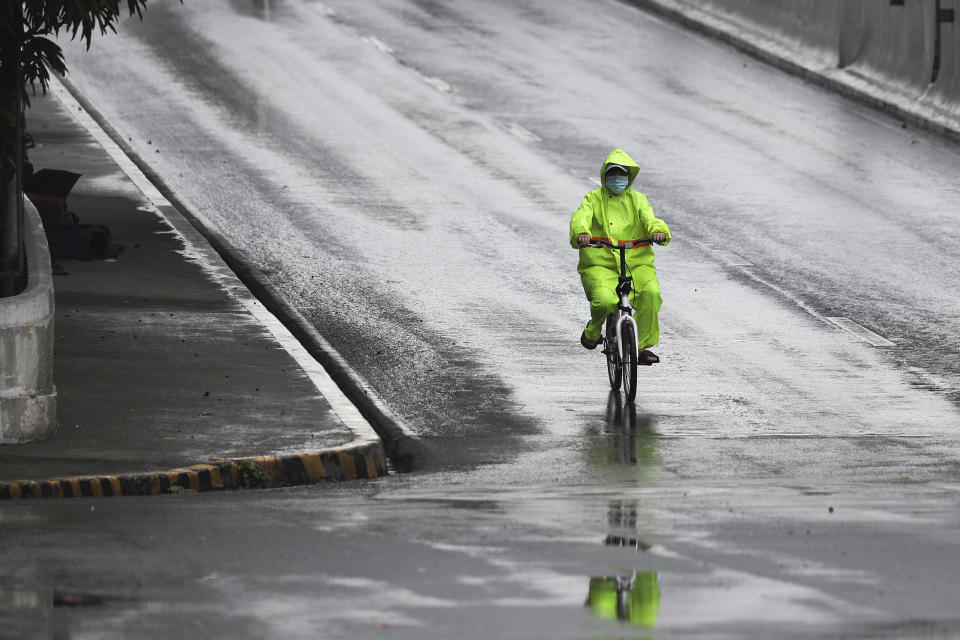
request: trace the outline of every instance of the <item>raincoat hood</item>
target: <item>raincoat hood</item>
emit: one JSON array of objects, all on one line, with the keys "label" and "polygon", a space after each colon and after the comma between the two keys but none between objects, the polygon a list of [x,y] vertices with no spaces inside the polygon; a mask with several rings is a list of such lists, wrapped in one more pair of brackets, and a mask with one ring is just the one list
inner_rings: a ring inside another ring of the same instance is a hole
[{"label": "raincoat hood", "polygon": [[639,167],[631,157],[626,152],[621,149],[614,149],[606,158],[603,163],[601,170],[600,182],[605,191],[609,191],[605,184],[604,178],[608,165],[613,164],[620,165],[628,169],[629,176],[627,189],[631,188],[639,171]]}]

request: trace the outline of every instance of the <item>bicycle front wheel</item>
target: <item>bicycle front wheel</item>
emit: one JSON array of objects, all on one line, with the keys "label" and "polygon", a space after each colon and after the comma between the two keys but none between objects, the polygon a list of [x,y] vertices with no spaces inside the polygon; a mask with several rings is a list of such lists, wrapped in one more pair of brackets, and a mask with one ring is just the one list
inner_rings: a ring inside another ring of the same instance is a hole
[{"label": "bicycle front wheel", "polygon": [[633,325],[626,321],[621,328],[621,343],[620,347],[622,368],[623,384],[624,391],[628,402],[633,402],[636,396],[637,370],[637,345],[635,331]]},{"label": "bicycle front wheel", "polygon": [[619,348],[616,341],[615,326],[615,322],[612,315],[606,322],[604,341],[604,351],[606,356],[609,382],[613,390],[618,390],[621,384],[622,375],[622,371],[620,363]]}]

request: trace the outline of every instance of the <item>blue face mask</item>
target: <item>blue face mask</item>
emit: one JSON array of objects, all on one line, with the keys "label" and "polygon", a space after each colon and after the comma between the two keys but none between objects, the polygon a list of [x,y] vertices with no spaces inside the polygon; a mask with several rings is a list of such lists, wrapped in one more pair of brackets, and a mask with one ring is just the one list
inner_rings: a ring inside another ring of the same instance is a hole
[{"label": "blue face mask", "polygon": [[618,195],[624,192],[628,185],[629,181],[628,176],[618,175],[610,175],[605,178],[605,183],[608,189],[615,194]]}]

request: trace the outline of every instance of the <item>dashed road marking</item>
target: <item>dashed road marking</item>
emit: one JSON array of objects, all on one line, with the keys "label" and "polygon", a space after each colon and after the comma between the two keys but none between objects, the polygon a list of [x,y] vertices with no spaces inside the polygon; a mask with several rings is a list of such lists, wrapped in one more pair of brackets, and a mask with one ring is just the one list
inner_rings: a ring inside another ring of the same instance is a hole
[{"label": "dashed road marking", "polygon": [[393,54],[394,50],[388,45],[374,36],[362,37],[362,41],[373,46],[382,53],[389,55]]},{"label": "dashed road marking", "polygon": [[423,76],[424,80],[442,92],[450,94],[454,93],[455,89],[448,83],[440,78],[429,76]]},{"label": "dashed road marking", "polygon": [[719,250],[715,252],[717,256],[724,260],[729,266],[753,266],[753,264],[737,254],[730,251],[723,250]]},{"label": "dashed road marking", "polygon": [[893,342],[853,321],[845,317],[824,317],[828,320],[843,329],[849,332],[874,346],[881,347],[897,346]]},{"label": "dashed road marking", "polygon": [[697,241],[693,241],[694,244],[706,250],[722,260],[728,265],[733,266],[754,266],[753,264],[739,255],[731,251],[719,248],[715,245]]},{"label": "dashed road marking", "polygon": [[528,142],[541,142],[542,140],[540,137],[516,123],[506,123],[506,127],[512,134],[521,139]]}]

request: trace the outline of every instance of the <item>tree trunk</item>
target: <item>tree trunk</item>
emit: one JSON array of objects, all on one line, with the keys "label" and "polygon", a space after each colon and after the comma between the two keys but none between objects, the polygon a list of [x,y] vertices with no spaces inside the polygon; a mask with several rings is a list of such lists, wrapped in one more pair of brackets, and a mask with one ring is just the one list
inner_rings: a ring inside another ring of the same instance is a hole
[{"label": "tree trunk", "polygon": [[20,69],[20,52],[22,33],[22,4],[18,1],[9,3],[5,10],[10,14],[7,23],[14,37],[0,38],[0,129],[0,145],[2,149],[0,160],[0,297],[15,295],[21,291],[26,283],[26,271],[23,241],[22,171],[23,157],[23,124],[22,81]]}]

